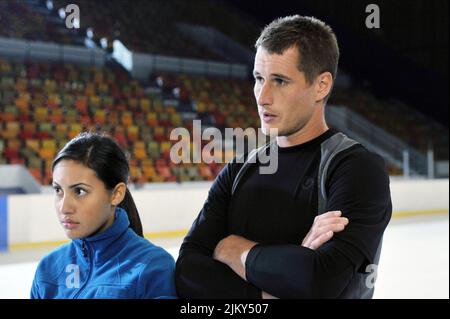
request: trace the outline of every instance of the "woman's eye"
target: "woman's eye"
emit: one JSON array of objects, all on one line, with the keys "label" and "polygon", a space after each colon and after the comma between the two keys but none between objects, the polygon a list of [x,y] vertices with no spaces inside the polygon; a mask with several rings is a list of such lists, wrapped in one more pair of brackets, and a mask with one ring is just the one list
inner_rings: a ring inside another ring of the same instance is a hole
[{"label": "woman's eye", "polygon": [[55,194],[60,194],[61,192],[61,188],[59,187],[53,187],[54,189]]},{"label": "woman's eye", "polygon": [[84,196],[88,193],[86,191],[80,188],[76,188],[75,190],[75,194],[80,197]]}]

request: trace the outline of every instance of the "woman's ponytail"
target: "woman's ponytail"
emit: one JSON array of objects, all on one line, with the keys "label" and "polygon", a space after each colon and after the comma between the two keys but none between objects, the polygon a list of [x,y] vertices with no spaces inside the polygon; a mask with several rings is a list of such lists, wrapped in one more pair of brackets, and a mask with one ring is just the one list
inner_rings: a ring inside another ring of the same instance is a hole
[{"label": "woman's ponytail", "polygon": [[130,222],[130,228],[138,235],[142,237],[144,237],[142,224],[134,201],[130,192],[128,188],[127,187],[125,196],[123,200],[118,206],[122,208],[127,212],[128,218]]}]

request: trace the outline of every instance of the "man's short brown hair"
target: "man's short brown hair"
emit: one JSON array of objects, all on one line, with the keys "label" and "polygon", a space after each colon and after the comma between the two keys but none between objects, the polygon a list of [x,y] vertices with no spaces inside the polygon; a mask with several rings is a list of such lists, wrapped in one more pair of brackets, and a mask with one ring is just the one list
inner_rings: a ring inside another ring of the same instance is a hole
[{"label": "man's short brown hair", "polygon": [[299,60],[298,69],[305,74],[306,81],[311,84],[318,75],[324,72],[330,72],[333,77],[333,81],[336,77],[339,57],[339,49],[335,35],[332,29],[322,21],[313,17],[306,17],[298,15],[294,15],[276,19],[264,28],[255,45],[256,50],[261,46],[271,54],[282,54],[287,48],[296,47],[299,51]]}]

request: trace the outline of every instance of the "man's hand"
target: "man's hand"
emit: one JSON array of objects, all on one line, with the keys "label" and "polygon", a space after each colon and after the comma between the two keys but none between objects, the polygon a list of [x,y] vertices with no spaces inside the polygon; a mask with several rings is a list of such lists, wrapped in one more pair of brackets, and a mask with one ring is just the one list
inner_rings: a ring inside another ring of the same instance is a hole
[{"label": "man's hand", "polygon": [[213,256],[214,259],[223,263],[227,265],[237,274],[246,281],[245,268],[245,263],[248,253],[252,247],[258,243],[248,240],[243,237],[235,235],[229,235],[220,241],[217,245],[214,251]]},{"label": "man's hand", "polygon": [[271,295],[264,291],[262,291],[262,299],[280,299],[276,297]]},{"label": "man's hand", "polygon": [[342,231],[349,222],[347,218],[341,216],[341,211],[332,211],[317,216],[310,230],[302,242],[302,246],[315,250],[331,239],[334,233]]}]

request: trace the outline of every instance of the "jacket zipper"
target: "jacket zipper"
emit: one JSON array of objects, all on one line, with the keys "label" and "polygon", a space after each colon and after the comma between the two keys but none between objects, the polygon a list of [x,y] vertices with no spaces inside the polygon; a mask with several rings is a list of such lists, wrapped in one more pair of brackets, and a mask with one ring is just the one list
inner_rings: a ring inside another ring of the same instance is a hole
[{"label": "jacket zipper", "polygon": [[87,256],[86,244],[85,240],[83,240],[82,245],[82,251],[83,255],[87,260],[88,254]]},{"label": "jacket zipper", "polygon": [[85,240],[82,240],[82,249],[83,257],[88,260],[89,264],[89,266],[88,275],[86,280],[83,284],[82,287],[80,287],[78,291],[73,297],[73,299],[77,299],[78,297],[85,288],[90,280],[91,274],[92,274],[93,262],[92,258],[90,258],[90,248],[87,244]]}]

